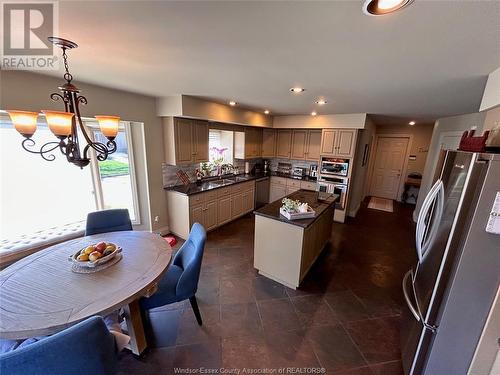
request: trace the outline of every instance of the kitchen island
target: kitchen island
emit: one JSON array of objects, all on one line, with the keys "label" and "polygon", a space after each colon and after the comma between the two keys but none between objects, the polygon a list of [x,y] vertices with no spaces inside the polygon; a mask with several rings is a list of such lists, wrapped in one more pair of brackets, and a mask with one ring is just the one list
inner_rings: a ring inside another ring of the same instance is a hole
[{"label": "kitchen island", "polygon": [[297,288],[315,261],[330,238],[331,234],[335,204],[339,197],[334,194],[328,194],[305,190],[299,190],[286,197],[307,204],[317,213],[314,218],[294,220],[289,220],[280,214],[281,198],[255,211],[254,267],[263,275],[293,289]]}]

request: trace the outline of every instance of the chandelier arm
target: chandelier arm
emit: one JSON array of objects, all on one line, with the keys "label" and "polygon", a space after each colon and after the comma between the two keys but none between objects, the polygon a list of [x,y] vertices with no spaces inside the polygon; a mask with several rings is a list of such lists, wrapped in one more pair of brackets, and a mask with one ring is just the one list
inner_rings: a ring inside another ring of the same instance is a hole
[{"label": "chandelier arm", "polygon": [[[63,140],[61,140],[58,142],[55,141],[46,143],[41,146],[39,150],[35,150],[29,149],[35,146],[35,141],[30,138],[27,138],[22,141],[22,146],[25,151],[35,154],[39,154],[44,160],[51,161],[55,160],[55,155],[51,153],[54,149],[60,148],[61,149],[66,146]],[[51,154],[44,155],[48,153]]]},{"label": "chandelier arm", "polygon": [[98,142],[93,142],[87,144],[84,150],[84,157],[88,159],[88,152],[90,148],[94,149],[96,152],[96,156],[99,161],[103,161],[107,159],[108,155],[110,152],[107,147],[107,146],[102,143]]}]

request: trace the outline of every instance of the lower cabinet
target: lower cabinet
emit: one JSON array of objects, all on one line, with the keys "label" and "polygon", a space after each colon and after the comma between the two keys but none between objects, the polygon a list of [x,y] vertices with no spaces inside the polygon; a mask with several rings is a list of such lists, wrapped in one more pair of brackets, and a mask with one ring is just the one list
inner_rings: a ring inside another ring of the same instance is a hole
[{"label": "lower cabinet", "polygon": [[279,184],[275,184],[271,183],[270,185],[270,189],[269,202],[273,202],[277,200],[282,198],[287,195],[287,187]]},{"label": "lower cabinet", "polygon": [[237,193],[232,195],[231,200],[232,214],[232,218],[236,218],[240,216],[244,213],[243,206],[243,193]]},{"label": "lower cabinet", "polygon": [[232,185],[189,196],[173,191],[167,191],[167,206],[169,225],[170,231],[184,239],[187,239],[191,226],[196,222],[202,224],[207,231],[214,229],[231,221],[249,212],[253,211],[254,207],[255,187],[255,181],[250,181]]},{"label": "lower cabinet", "polygon": [[218,225],[222,225],[231,221],[232,219],[232,199],[231,195],[229,195],[218,199]]}]

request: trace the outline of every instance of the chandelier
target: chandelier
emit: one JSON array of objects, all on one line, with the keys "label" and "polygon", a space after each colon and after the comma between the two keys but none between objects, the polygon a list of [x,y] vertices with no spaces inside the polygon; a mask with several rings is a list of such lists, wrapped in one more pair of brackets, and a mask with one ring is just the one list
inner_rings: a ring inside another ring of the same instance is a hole
[{"label": "chandelier", "polygon": [[[87,104],[87,99],[79,93],[79,89],[71,83],[73,78],[70,73],[66,51],[78,47],[77,43],[57,37],[49,37],[48,40],[61,49],[65,71],[64,78],[67,82],[59,87],[60,93],[51,93],[50,98],[55,101],[61,101],[64,105],[64,111],[43,110],[49,129],[59,140],[46,143],[38,149],[35,148],[35,141],[31,138],[37,129],[37,119],[39,114],[35,112],[12,110],[7,111],[16,130],[25,138],[22,142],[22,147],[28,152],[40,155],[44,160],[51,161],[56,160],[52,151],[58,148],[68,161],[82,168],[90,163],[89,151],[93,150],[96,154],[97,160],[102,161],[106,160],[108,155],[116,151],[116,144],[114,140],[118,132],[118,125],[120,118],[116,116],[94,116],[99,124],[101,133],[107,138],[107,143],[96,142],[88,135],[81,118],[79,106]],[[83,135],[85,146],[79,138],[79,135]]]}]

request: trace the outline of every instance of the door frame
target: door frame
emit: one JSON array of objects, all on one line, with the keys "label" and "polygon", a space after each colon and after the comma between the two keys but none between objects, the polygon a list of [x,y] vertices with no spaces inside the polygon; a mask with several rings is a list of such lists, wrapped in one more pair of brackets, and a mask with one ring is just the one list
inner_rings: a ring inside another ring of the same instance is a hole
[{"label": "door frame", "polygon": [[412,145],[413,139],[413,135],[404,133],[389,133],[385,134],[384,133],[380,134],[375,134],[374,139],[374,146],[372,149],[373,151],[370,158],[369,165],[369,172],[367,188],[367,195],[371,195],[371,186],[375,163],[376,158],[378,150],[378,142],[380,138],[407,138],[408,140],[407,146],[404,158],[404,162],[402,171],[400,176],[399,187],[397,193],[397,197],[396,201],[401,202],[401,198],[402,192],[404,188],[404,184],[405,178],[402,177],[407,175],[409,156]]}]

